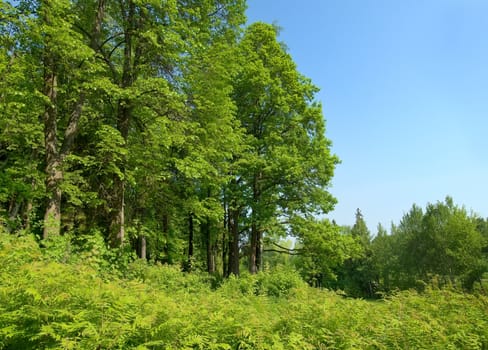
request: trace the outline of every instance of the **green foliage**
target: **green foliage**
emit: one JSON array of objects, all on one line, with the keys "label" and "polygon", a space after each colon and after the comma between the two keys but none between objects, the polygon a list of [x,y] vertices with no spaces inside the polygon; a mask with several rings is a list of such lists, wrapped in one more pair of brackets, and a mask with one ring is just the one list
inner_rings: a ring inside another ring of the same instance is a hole
[{"label": "green foliage", "polygon": [[482,232],[477,225],[477,219],[469,215],[465,209],[454,204],[451,198],[447,197],[445,201],[427,205],[425,212],[415,204],[410,211],[404,215],[399,225],[394,227],[391,235],[376,237],[373,242],[374,260],[379,273],[379,282],[384,290],[389,290],[393,288],[417,288],[421,289],[435,280],[439,285],[452,285],[472,290],[475,283],[479,283],[483,274],[487,269],[486,259],[483,255],[483,239]]},{"label": "green foliage", "polygon": [[239,277],[232,276],[223,283],[220,288],[221,291],[229,296],[242,294],[243,295],[269,296],[272,297],[284,297],[294,295],[297,289],[305,287],[305,283],[297,272],[288,267],[282,266],[280,265],[272,269],[258,272],[257,274],[252,275],[248,273],[244,273]]},{"label": "green foliage", "polygon": [[[0,241],[0,348],[209,349],[420,348],[486,348],[486,331],[469,324],[474,319],[486,327],[486,297],[461,299],[457,292],[430,290],[430,286],[461,287],[483,295],[488,265],[488,221],[470,215],[448,198],[423,210],[415,205],[389,236],[382,228],[373,241],[359,209],[355,225],[347,230],[317,217],[331,211],[336,201],[328,191],[338,157],[332,155],[320,103],[314,101],[318,89],[300,73],[273,26],[258,22],[243,29],[245,0],[121,1],[0,1]],[[308,289],[301,278],[314,286],[345,290],[348,296],[369,296],[398,289],[428,290],[425,295],[403,292],[381,303],[342,299],[333,293]],[[239,274],[241,256],[248,255],[251,274],[220,281],[221,275]],[[456,309],[465,309],[468,316],[453,330],[450,298]],[[280,247],[277,242],[292,235],[295,246]],[[44,228],[43,241],[35,241],[28,232],[40,236]],[[416,305],[426,312],[415,315]],[[294,255],[283,259],[283,250]],[[182,266],[193,273],[181,273]]]},{"label": "green foliage", "polygon": [[[117,261],[125,260],[127,249],[142,255],[142,241],[146,258],[159,262],[181,264],[191,261],[194,268],[229,274],[230,259],[234,256],[233,269],[238,271],[239,257],[246,253],[250,257],[248,265],[253,272],[263,268],[260,256],[263,238],[279,239],[289,235],[300,236],[301,228],[285,222],[330,211],[336,201],[327,190],[338,158],[331,154],[321,107],[314,99],[318,90],[309,79],[301,75],[284,45],[278,41],[278,29],[274,26],[258,22],[245,28],[245,0],[170,1],[166,2],[122,0],[118,2],[57,0],[45,1],[24,0],[13,2],[1,2],[0,62],[0,214],[2,223],[11,231],[36,228],[43,237],[65,235],[70,238],[55,237],[45,244],[58,261],[70,260],[77,241],[92,245],[86,237],[97,231],[112,247],[121,249],[103,253],[102,262],[112,253]],[[190,230],[189,216],[195,223]]]},{"label": "green foliage", "polygon": [[334,225],[327,220],[320,220],[295,218],[294,223],[294,230],[300,232],[297,244],[297,250],[298,254],[294,262],[303,277],[309,284],[319,287],[331,287],[335,285],[337,280],[337,272],[343,265],[347,261],[355,257],[359,257],[362,251],[360,244],[350,235],[342,233],[340,227]]},{"label": "green foliage", "polygon": [[296,273],[285,268],[230,279],[214,290],[210,289],[210,281],[202,275],[182,273],[173,267],[163,266],[151,266],[141,260],[130,263],[125,277],[104,278],[104,274],[83,260],[61,263],[46,255],[31,236],[15,237],[2,232],[0,236],[0,343],[1,349],[227,349],[351,349],[485,349],[488,345],[488,298],[448,290],[427,289],[425,293],[403,292],[381,301],[369,301],[345,298],[329,291],[310,288],[302,282]]}]

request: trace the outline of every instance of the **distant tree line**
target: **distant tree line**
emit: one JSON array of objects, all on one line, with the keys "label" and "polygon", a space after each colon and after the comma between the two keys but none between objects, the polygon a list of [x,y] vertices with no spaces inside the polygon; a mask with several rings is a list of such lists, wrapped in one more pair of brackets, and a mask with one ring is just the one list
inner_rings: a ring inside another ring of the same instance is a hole
[{"label": "distant tree line", "polygon": [[451,197],[446,197],[444,202],[429,203],[425,209],[415,205],[404,215],[399,224],[392,224],[390,233],[379,223],[376,234],[372,236],[359,209],[357,210],[355,224],[351,227],[341,227],[342,234],[353,238],[360,248],[355,255],[347,259],[337,268],[333,279],[329,278],[320,281],[327,287],[344,290],[347,295],[366,297],[378,297],[398,290],[411,289],[423,290],[428,286],[462,288],[470,292],[475,288],[486,294],[486,272],[488,272],[488,220],[467,212],[466,208],[456,205]]}]

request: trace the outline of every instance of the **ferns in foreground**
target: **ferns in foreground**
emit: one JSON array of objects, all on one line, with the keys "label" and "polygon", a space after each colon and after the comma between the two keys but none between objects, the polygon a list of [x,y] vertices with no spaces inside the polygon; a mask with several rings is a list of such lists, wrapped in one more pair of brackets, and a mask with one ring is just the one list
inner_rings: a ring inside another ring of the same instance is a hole
[{"label": "ferns in foreground", "polygon": [[405,348],[428,349],[486,349],[488,345],[488,298],[446,290],[429,289],[423,294],[403,292],[384,300],[372,301],[344,298],[330,291],[314,289],[305,285],[294,272],[284,268],[227,280],[214,290],[210,280],[203,275],[182,273],[173,267],[163,266],[150,266],[137,260],[127,265],[127,277],[115,276],[107,280],[106,274],[89,260],[70,258],[65,263],[57,261],[30,236],[16,237],[0,233],[0,349],[237,349],[315,349],[320,348],[355,349],[401,349]]}]

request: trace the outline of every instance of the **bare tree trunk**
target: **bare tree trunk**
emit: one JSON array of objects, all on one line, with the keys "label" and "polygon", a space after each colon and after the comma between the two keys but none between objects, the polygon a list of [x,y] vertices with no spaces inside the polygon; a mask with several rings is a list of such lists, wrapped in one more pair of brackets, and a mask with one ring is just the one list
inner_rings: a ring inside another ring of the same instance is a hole
[{"label": "bare tree trunk", "polygon": [[8,214],[9,215],[9,219],[10,221],[14,221],[16,218],[19,212],[21,206],[21,202],[16,199],[17,198],[12,198],[10,202]]},{"label": "bare tree trunk", "polygon": [[222,242],[221,240],[222,248],[222,272],[223,276],[228,277],[230,273],[228,266],[228,247],[229,217],[229,213],[227,199],[224,190],[223,201],[223,206],[224,212],[223,223]]},{"label": "bare tree trunk", "polygon": [[120,246],[123,244],[125,236],[125,181],[121,179],[116,175],[114,181],[114,193],[115,199],[114,204],[114,211],[112,219],[110,225],[110,235],[109,239],[111,247],[115,248]]},{"label": "bare tree trunk", "polygon": [[202,233],[205,243],[206,250],[207,272],[211,274],[216,273],[215,252],[215,245],[212,238],[211,231],[211,227],[209,218],[207,217],[204,223],[201,224],[201,229]]},{"label": "bare tree trunk", "polygon": [[256,267],[257,271],[258,271],[262,270],[263,266],[263,255],[262,253],[263,249],[262,244],[263,236],[263,232],[260,230],[259,230],[257,235],[256,254]]},{"label": "bare tree trunk", "polygon": [[229,275],[233,274],[237,276],[240,274],[239,247],[239,227],[238,223],[239,217],[239,209],[231,209],[229,216],[230,220],[229,221],[230,236],[229,245]]},{"label": "bare tree trunk", "polygon": [[257,256],[258,238],[258,234],[256,224],[252,218],[253,221],[251,225],[250,249],[249,258],[249,271],[252,275],[258,272],[258,266],[257,268],[258,263]]},{"label": "bare tree trunk", "polygon": [[228,250],[228,232],[225,228],[223,231],[222,240],[222,266],[223,276],[227,277],[230,275],[229,266],[228,261],[229,263]]},{"label": "bare tree trunk", "polygon": [[171,264],[173,263],[172,258],[170,247],[168,243],[171,239],[170,234],[170,217],[168,213],[167,212],[163,212],[162,221],[162,232],[163,230],[164,241],[163,252],[166,257],[166,263]]},{"label": "bare tree trunk", "polygon": [[[216,264],[215,239],[212,235],[211,228],[211,222],[209,217],[206,217],[204,221],[200,225],[201,235],[204,241],[204,245],[206,249],[206,260],[207,272],[210,274],[214,274],[216,271]],[[209,186],[206,191],[206,197],[211,199],[211,190]]]},{"label": "bare tree trunk", "polygon": [[259,181],[261,177],[261,173],[253,176],[253,203],[254,207],[252,208],[251,219],[250,245],[249,260],[249,272],[253,274],[257,273],[259,270],[261,255],[261,234],[260,229],[257,222],[257,205],[260,199],[261,193],[259,185]]},{"label": "bare tree trunk", "polygon": [[188,255],[187,264],[185,270],[189,273],[192,269],[194,250],[194,229],[193,214],[189,212],[188,217],[188,228],[189,232],[188,237]]},{"label": "bare tree trunk", "polygon": [[26,230],[30,230],[31,226],[31,215],[33,208],[33,204],[32,199],[28,199],[24,213],[23,221],[24,223],[24,229]]},{"label": "bare tree trunk", "polygon": [[145,235],[141,235],[140,238],[140,258],[144,260],[148,259],[147,258],[147,243]]}]

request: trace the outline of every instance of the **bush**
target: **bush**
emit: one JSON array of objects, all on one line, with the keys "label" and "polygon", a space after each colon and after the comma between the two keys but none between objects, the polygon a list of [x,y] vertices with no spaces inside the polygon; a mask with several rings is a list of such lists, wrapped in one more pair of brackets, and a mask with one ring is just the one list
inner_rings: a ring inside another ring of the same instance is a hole
[{"label": "bush", "polygon": [[232,276],[223,283],[220,288],[224,291],[231,295],[238,293],[245,295],[280,297],[292,295],[297,288],[305,288],[306,284],[297,272],[291,268],[280,265],[274,268],[265,271],[261,271],[254,275],[252,275],[247,272],[238,277]]}]

